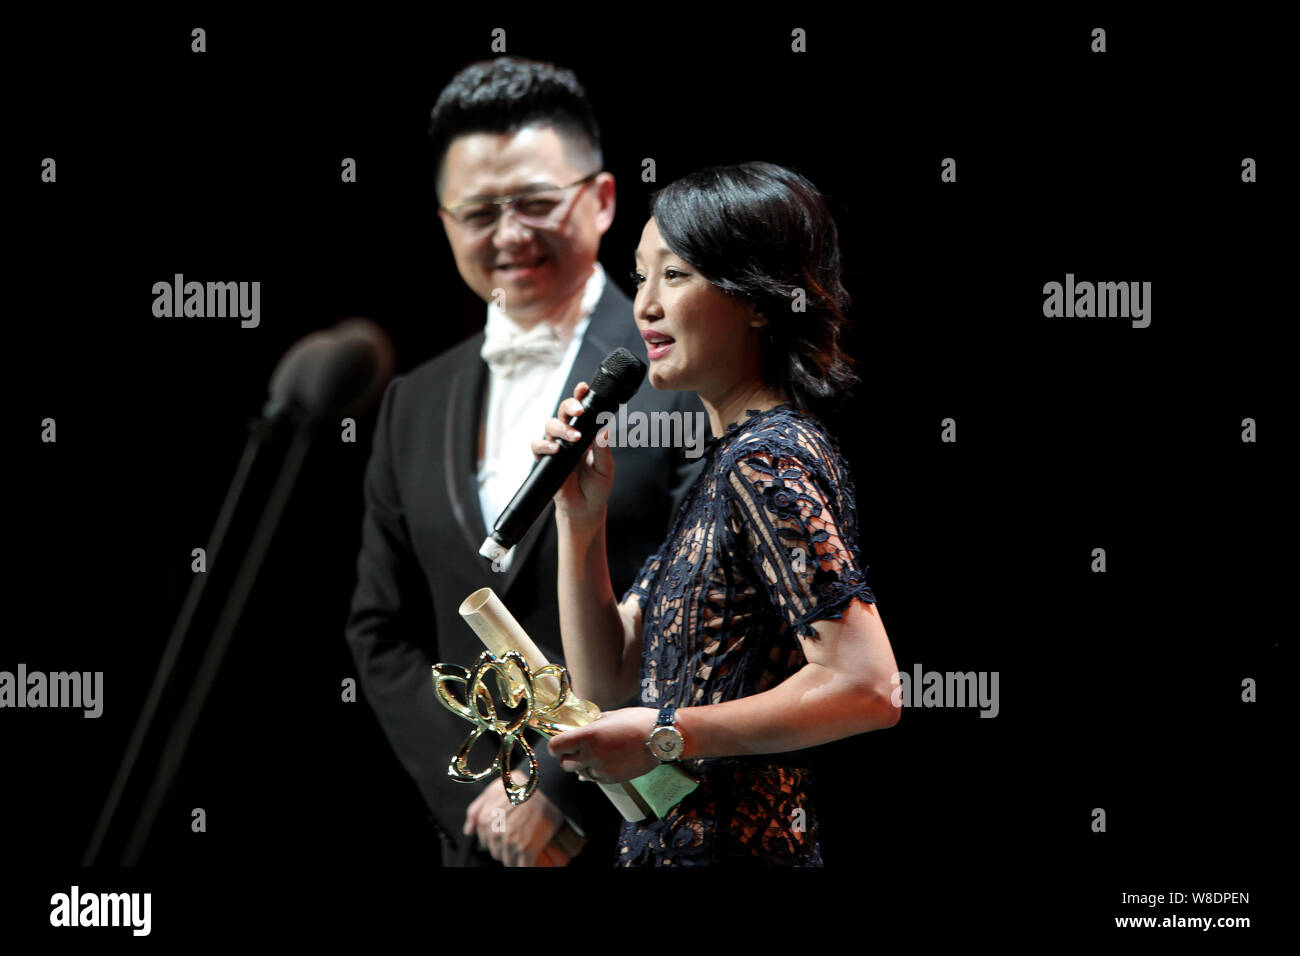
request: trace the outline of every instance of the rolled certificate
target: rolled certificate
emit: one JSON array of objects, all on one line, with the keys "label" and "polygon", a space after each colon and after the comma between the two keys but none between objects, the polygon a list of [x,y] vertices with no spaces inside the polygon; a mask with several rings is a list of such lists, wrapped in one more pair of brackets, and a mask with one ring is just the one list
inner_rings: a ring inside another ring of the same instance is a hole
[{"label": "rolled certificate", "polygon": [[[503,659],[508,652],[515,651],[525,659],[534,675],[548,666],[546,658],[491,588],[484,587],[471,594],[460,606],[459,613],[485,646],[498,658]],[[579,727],[597,718],[601,712],[594,705],[575,697],[570,697],[571,703],[563,709],[565,717],[571,716],[576,719],[568,729]],[[536,678],[534,688],[552,702],[556,699],[560,688],[559,679],[552,674],[545,674]],[[576,720],[584,713],[587,719]],[[584,703],[586,707],[574,707]]]},{"label": "rolled certificate", "polygon": [[[550,667],[545,657],[491,589],[486,587],[471,594],[460,606],[459,613],[493,655],[502,660],[509,652],[516,652],[525,660],[533,674]],[[662,817],[684,797],[698,786],[698,782],[678,767],[670,764],[663,764],[648,773],[631,781],[614,784],[598,784],[626,820],[636,822],[653,815]],[[570,695],[564,704],[542,723],[530,724],[537,730],[548,736],[585,725],[599,718],[600,710],[592,703]],[[538,697],[555,701],[560,694],[560,679],[553,673],[562,669],[557,665],[548,673],[540,674],[534,682],[534,690]]]}]

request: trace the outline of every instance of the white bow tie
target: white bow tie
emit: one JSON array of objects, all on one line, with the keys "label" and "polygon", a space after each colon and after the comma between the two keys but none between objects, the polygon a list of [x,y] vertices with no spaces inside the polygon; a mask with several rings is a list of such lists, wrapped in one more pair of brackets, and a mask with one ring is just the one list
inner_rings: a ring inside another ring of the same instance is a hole
[{"label": "white bow tie", "polygon": [[565,348],[553,328],[545,322],[538,322],[532,329],[522,333],[513,333],[507,329],[489,324],[485,332],[485,337],[480,355],[492,370],[509,377],[518,367],[534,362],[558,366],[565,352]]}]

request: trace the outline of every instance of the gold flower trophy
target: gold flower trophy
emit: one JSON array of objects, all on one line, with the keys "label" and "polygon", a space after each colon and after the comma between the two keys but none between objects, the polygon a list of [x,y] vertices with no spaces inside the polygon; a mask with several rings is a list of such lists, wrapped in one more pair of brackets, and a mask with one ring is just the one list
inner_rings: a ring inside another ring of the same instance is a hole
[{"label": "gold flower trophy", "polygon": [[[461,605],[459,612],[487,648],[470,669],[450,664],[436,664],[431,668],[435,693],[444,707],[475,726],[450,763],[447,774],[455,781],[466,783],[481,781],[500,773],[511,805],[523,804],[535,790],[538,778],[538,758],[523,736],[529,727],[548,737],[588,724],[602,716],[596,705],[573,695],[566,668],[549,663],[490,587],[473,592]],[[626,820],[639,821],[651,816],[662,817],[698,785],[698,781],[674,764],[663,764],[642,776],[620,784],[598,784]],[[479,738],[490,731],[501,738],[497,755],[486,769],[476,772],[468,767],[469,753]],[[515,749],[522,750],[527,766],[527,783],[515,784],[508,772]],[[487,682],[489,675],[495,675],[500,699],[511,712],[523,708],[512,718],[500,717]],[[460,684],[466,689],[463,703],[449,691],[448,684]]]}]

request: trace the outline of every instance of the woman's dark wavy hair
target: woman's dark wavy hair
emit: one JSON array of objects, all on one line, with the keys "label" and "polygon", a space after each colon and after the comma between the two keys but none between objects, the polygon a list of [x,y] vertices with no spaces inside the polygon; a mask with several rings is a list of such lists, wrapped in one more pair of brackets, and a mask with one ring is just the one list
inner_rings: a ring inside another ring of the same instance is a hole
[{"label": "woman's dark wavy hair", "polygon": [[[798,172],[766,162],[750,162],[737,165],[709,167],[675,181],[651,196],[651,214],[667,247],[720,289],[753,302],[769,322],[763,350],[765,382],[782,387],[799,410],[824,417],[834,413],[858,381],[853,359],[842,350],[841,341],[848,328],[849,297],[841,281],[841,259],[835,223],[818,189]],[[797,291],[803,289],[806,311],[795,311]]]}]

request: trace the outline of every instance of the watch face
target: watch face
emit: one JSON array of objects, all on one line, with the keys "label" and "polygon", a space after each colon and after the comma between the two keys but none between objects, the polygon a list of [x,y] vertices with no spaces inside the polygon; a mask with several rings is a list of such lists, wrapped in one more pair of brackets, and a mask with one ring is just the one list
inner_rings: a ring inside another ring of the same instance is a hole
[{"label": "watch face", "polygon": [[661,728],[652,735],[652,745],[654,753],[658,758],[666,760],[675,759],[680,753],[682,749],[682,739],[673,727]]}]

